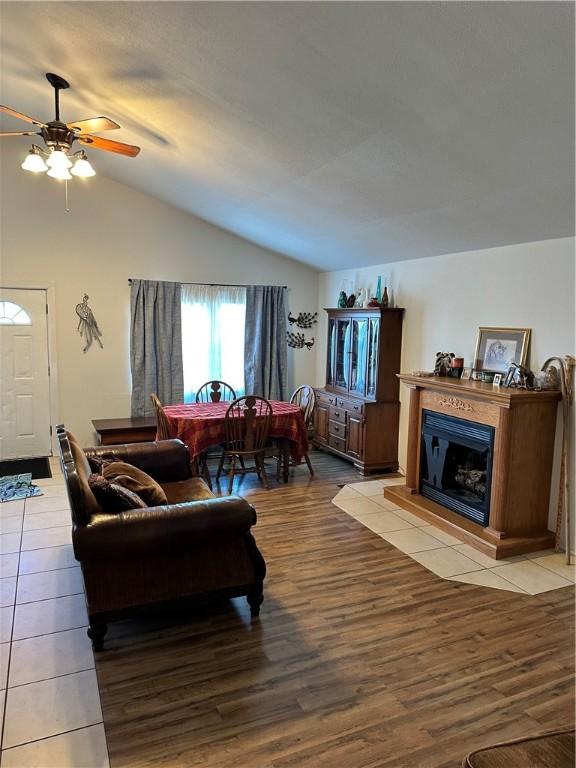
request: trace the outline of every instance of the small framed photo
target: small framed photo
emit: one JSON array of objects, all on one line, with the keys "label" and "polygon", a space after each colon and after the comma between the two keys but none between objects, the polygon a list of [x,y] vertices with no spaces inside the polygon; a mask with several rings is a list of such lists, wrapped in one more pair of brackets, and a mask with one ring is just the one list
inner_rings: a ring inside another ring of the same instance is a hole
[{"label": "small framed photo", "polygon": [[502,374],[498,374],[500,373],[494,375],[493,382],[492,382],[494,387],[499,387],[501,384],[502,378]]},{"label": "small framed photo", "polygon": [[471,379],[472,369],[470,368],[466,368],[466,366],[463,370],[461,377],[461,380],[469,380]]},{"label": "small framed photo", "polygon": [[479,327],[476,348],[474,369],[481,372],[498,373],[504,376],[512,363],[519,365],[526,365],[531,329]]}]

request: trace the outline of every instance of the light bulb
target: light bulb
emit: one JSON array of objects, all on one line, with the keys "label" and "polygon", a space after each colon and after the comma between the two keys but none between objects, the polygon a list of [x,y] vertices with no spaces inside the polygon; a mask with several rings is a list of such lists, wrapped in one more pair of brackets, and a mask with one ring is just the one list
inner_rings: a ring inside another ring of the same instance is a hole
[{"label": "light bulb", "polygon": [[78,158],[75,163],[71,170],[71,174],[78,177],[91,177],[96,175],[96,173],[84,154]]},{"label": "light bulb", "polygon": [[54,167],[47,171],[47,175],[53,178],[60,180],[69,180],[73,178],[66,167]]},{"label": "light bulb", "polygon": [[48,166],[51,168],[58,168],[67,169],[71,167],[72,163],[65,153],[60,150],[53,150],[46,161]]},{"label": "light bulb", "polygon": [[47,171],[48,167],[37,150],[31,149],[21,165],[21,169],[35,173],[39,173]]}]

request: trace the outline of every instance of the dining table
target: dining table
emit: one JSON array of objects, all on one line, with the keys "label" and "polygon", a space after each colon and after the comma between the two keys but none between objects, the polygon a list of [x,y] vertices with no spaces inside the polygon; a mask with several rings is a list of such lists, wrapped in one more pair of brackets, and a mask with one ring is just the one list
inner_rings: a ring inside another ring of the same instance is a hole
[{"label": "dining table", "polygon": [[[211,402],[164,406],[163,410],[170,423],[173,437],[181,439],[189,449],[191,461],[197,463],[200,456],[212,447],[226,443],[226,432],[225,419],[230,402]],[[282,401],[271,400],[272,411],[269,436],[278,442],[282,456],[282,474],[285,483],[289,478],[290,457],[295,464],[300,462],[308,450],[308,435],[303,412],[300,406]]]}]

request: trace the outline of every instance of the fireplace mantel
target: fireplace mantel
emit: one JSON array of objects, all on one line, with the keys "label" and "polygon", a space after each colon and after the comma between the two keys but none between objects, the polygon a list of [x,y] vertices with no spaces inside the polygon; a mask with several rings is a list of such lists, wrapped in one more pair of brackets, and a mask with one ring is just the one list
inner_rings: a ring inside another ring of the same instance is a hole
[{"label": "fireplace mantel", "polygon": [[[430,522],[497,559],[533,551],[553,546],[554,536],[547,528],[557,406],[561,394],[552,390],[539,392],[504,388],[477,381],[464,381],[443,377],[421,377],[400,373],[399,378],[410,390],[408,447],[405,485],[387,487],[384,494],[390,501]],[[420,481],[422,415],[424,409],[493,427],[495,431],[489,521],[488,526],[484,527],[421,495]]]}]

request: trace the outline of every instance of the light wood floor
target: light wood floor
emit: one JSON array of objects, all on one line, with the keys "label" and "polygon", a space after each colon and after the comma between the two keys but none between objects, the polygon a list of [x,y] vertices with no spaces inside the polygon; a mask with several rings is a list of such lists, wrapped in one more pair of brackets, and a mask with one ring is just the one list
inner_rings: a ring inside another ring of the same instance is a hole
[{"label": "light wood floor", "polygon": [[499,740],[519,737],[571,724],[574,705],[573,662],[574,588],[530,596],[441,580],[330,503],[340,483],[360,480],[347,463],[314,451],[317,478],[310,482],[306,468],[299,468],[288,486],[276,485],[267,493],[248,481],[242,491],[257,508],[259,520],[255,535],[269,567],[261,620],[251,625],[243,600],[202,611],[191,617],[121,623],[110,629],[108,651],[98,655],[97,670],[112,768],[127,766],[204,766],[208,768],[293,768],[457,767],[468,750]]}]

